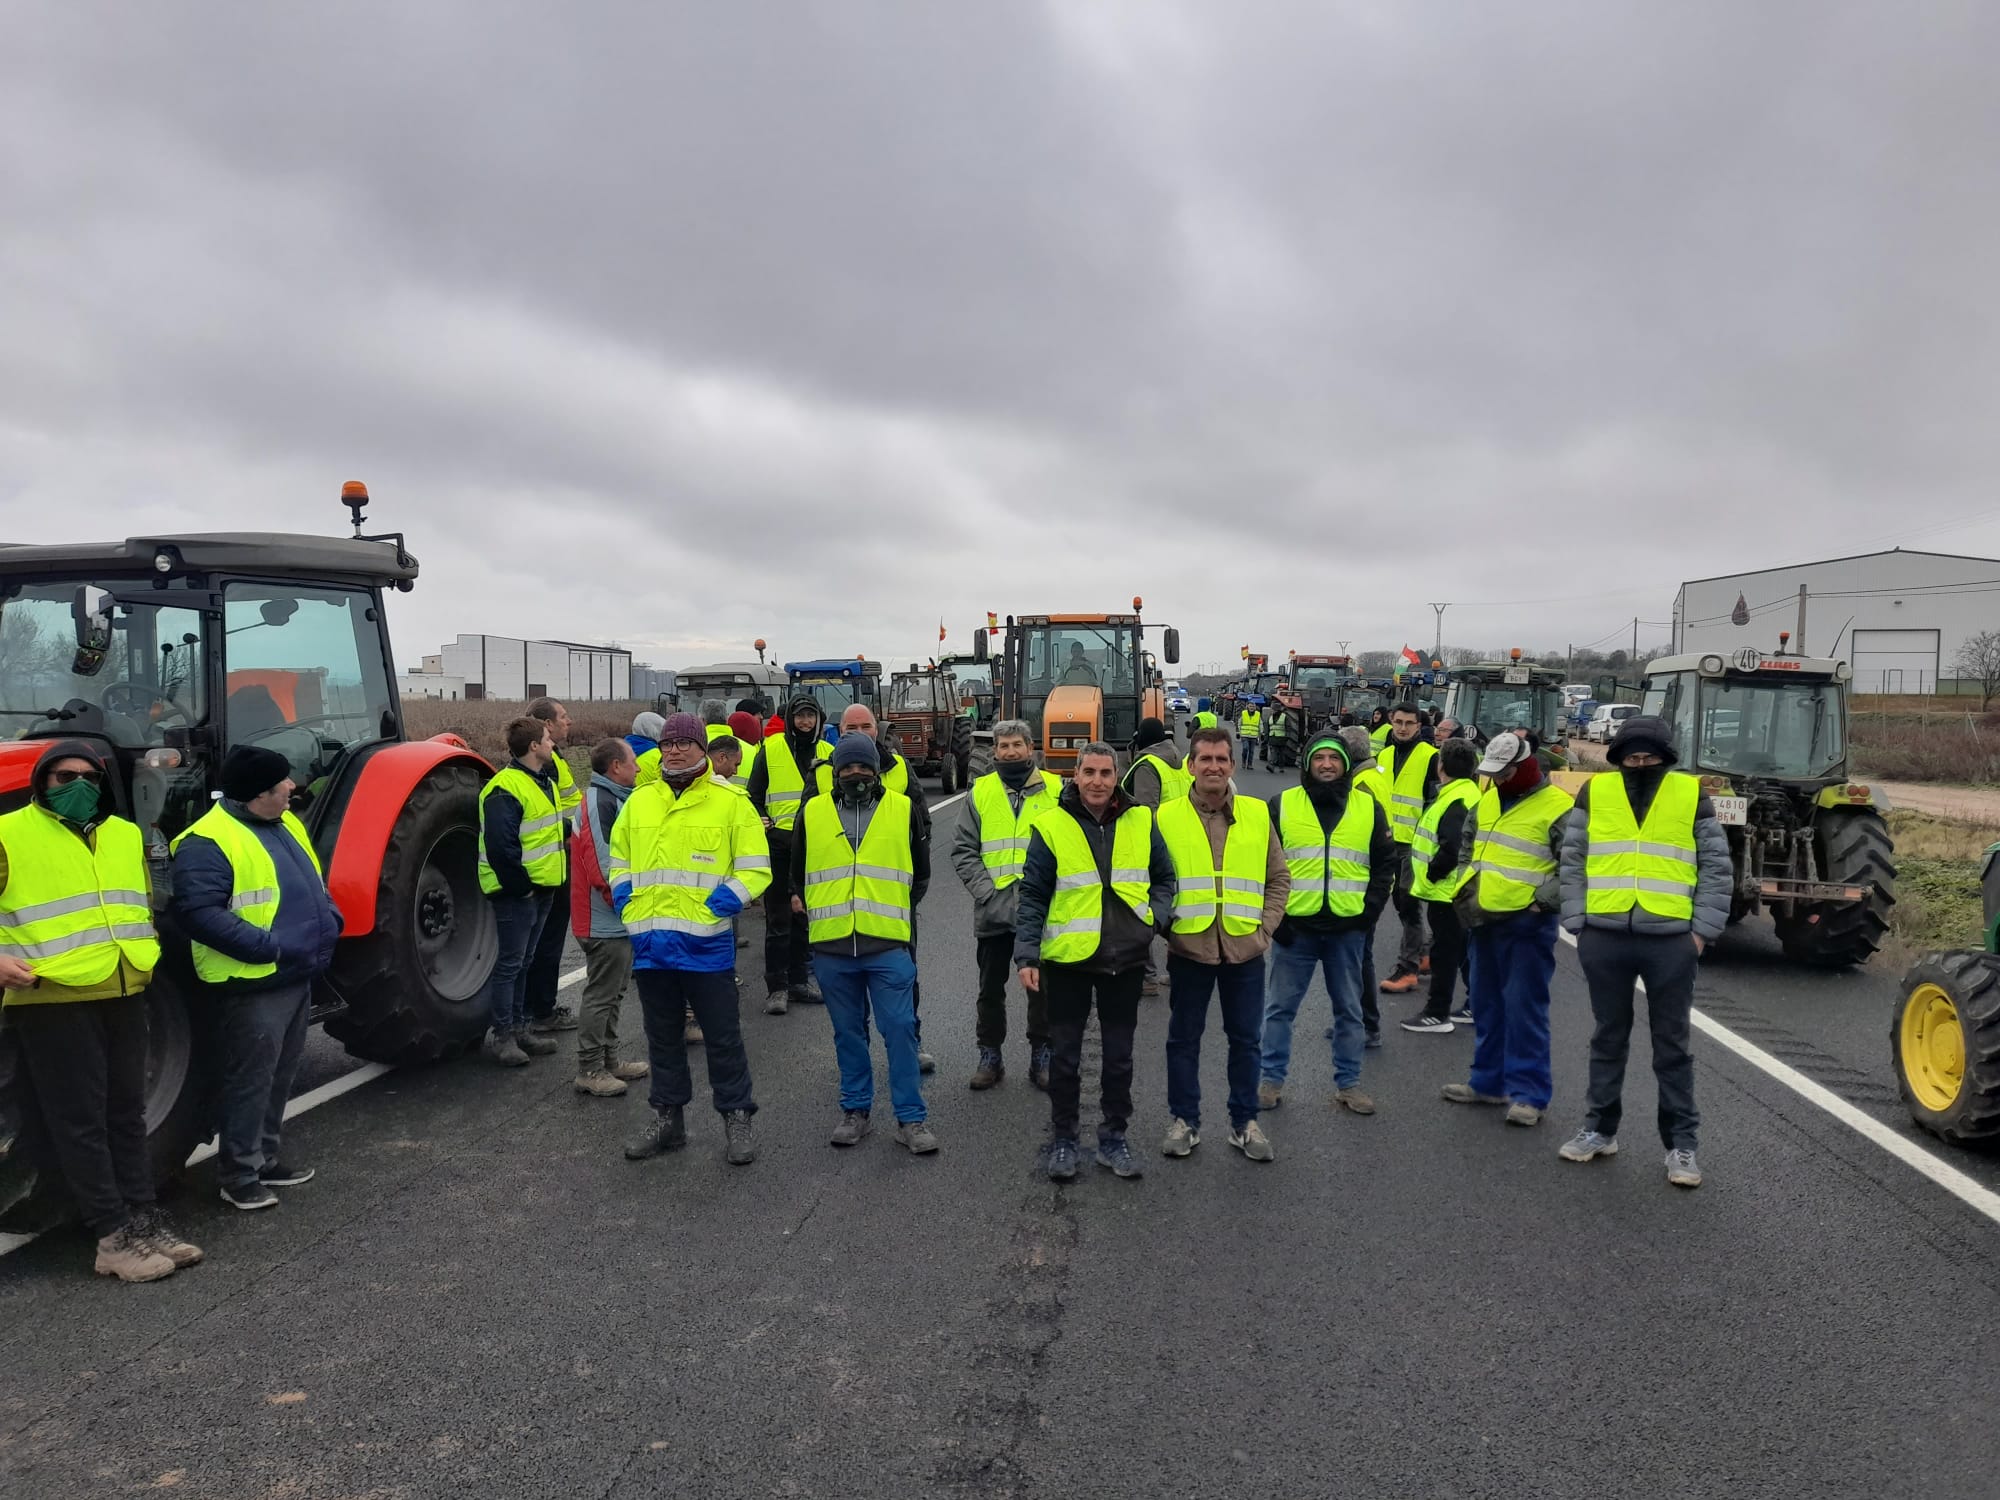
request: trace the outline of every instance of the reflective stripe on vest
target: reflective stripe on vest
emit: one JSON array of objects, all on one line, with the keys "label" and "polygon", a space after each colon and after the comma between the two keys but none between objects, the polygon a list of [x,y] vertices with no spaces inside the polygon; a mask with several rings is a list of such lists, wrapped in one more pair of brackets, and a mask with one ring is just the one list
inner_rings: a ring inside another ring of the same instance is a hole
[{"label": "reflective stripe on vest", "polygon": [[[176,854],[187,837],[200,836],[215,844],[229,863],[232,874],[232,891],[228,906],[231,913],[258,930],[269,931],[274,925],[279,910],[279,881],[275,861],[256,834],[218,803],[171,843]],[[277,972],[277,963],[246,963],[195,941],[190,946],[197,977],[208,983],[267,977]],[[303,825],[289,810],[282,815],[281,825],[306,854],[315,872],[323,878],[323,868]]]},{"label": "reflective stripe on vest", "polygon": [[[1390,809],[1394,835],[1398,843],[1411,844],[1424,809],[1423,788],[1428,769],[1438,754],[1434,746],[1420,742],[1409,751],[1400,769],[1393,774]],[[1393,767],[1393,746],[1387,752]],[[1385,778],[1391,774],[1383,767]]]},{"label": "reflective stripe on vest", "polygon": [[1642,825],[1635,817],[1622,775],[1615,772],[1591,778],[1585,872],[1587,913],[1612,915],[1630,912],[1635,904],[1656,917],[1691,921],[1697,875],[1697,850],[1693,828],[1701,790],[1696,777],[1671,771],[1661,781]]},{"label": "reflective stripe on vest", "polygon": [[1159,756],[1148,751],[1137,756],[1121,781],[1121,789],[1129,794],[1132,775],[1141,765],[1151,764],[1159,781],[1161,804],[1188,796],[1194,784],[1192,775],[1182,767],[1173,767]]},{"label": "reflective stripe on vest", "polygon": [[1478,800],[1481,789],[1472,778],[1461,778],[1447,784],[1423,814],[1411,843],[1412,876],[1410,893],[1418,899],[1438,901],[1452,899],[1471,876],[1471,862],[1462,846],[1458,863],[1442,880],[1432,881],[1426,871],[1441,849],[1439,830],[1444,815],[1454,806],[1469,806]]},{"label": "reflective stripe on vest", "polygon": [[808,942],[823,944],[856,934],[906,943],[912,938],[913,855],[910,849],[912,801],[899,793],[885,792],[875,807],[857,850],[850,841],[833,797],[816,796],[805,804],[806,870],[802,896],[809,917]]},{"label": "reflective stripe on vest", "polygon": [[[788,830],[795,826],[800,804],[804,799],[805,782],[787,737],[781,734],[766,739],[764,750],[768,765],[767,776],[766,811],[777,828]],[[830,788],[831,747],[821,738],[815,741],[815,779],[822,793]],[[820,774],[820,767],[826,767],[826,774]]]},{"label": "reflective stripe on vest", "polygon": [[1279,837],[1292,879],[1285,911],[1292,915],[1316,915],[1324,912],[1343,917],[1359,916],[1363,911],[1369,871],[1369,845],[1375,825],[1376,803],[1363,788],[1351,788],[1342,816],[1330,831],[1323,829],[1317,812],[1303,786],[1288,789],[1280,798]]},{"label": "reflective stripe on vest", "polygon": [[1019,814],[1014,813],[1005,786],[996,771],[985,774],[974,782],[971,796],[979,822],[981,859],[997,890],[1008,888],[1022,877],[1031,830],[1040,818],[1057,807],[1061,786],[1060,778],[1046,771],[1039,773],[1040,782],[1031,792],[1025,789]]},{"label": "reflective stripe on vest", "polygon": [[636,790],[627,800],[613,829],[606,884],[631,886],[622,921],[628,933],[671,932],[710,939],[728,933],[731,919],[717,916],[707,907],[708,892],[725,887],[746,907],[769,886],[772,866],[768,851],[761,848],[763,831],[745,797],[713,776],[695,781],[678,798],[663,781]]},{"label": "reflective stripe on vest", "polygon": [[148,902],[144,838],[137,826],[124,818],[108,817],[93,830],[90,843],[37,803],[0,816],[0,845],[7,852],[8,880],[0,895],[0,951],[32,964],[38,977],[69,988],[100,983],[117,971],[121,955],[137,969],[149,975],[159,961],[159,947]]},{"label": "reflective stripe on vest", "polygon": [[[1056,880],[1042,934],[1040,957],[1052,963],[1078,963],[1096,953],[1101,939],[1105,879],[1097,867],[1091,843],[1074,815],[1059,807],[1039,819],[1035,825],[1056,859]],[[1149,928],[1154,921],[1149,899],[1152,811],[1144,806],[1129,806],[1114,825],[1109,888]]]},{"label": "reflective stripe on vest", "polygon": [[1252,739],[1259,738],[1261,733],[1261,715],[1257,710],[1245,708],[1240,714],[1238,724],[1239,736],[1244,739]]},{"label": "reflective stripe on vest", "polygon": [[565,850],[561,814],[539,780],[511,764],[496,773],[479,795],[480,827],[478,850],[478,873],[482,891],[492,895],[500,890],[500,881],[488,862],[485,841],[485,805],[488,797],[498,794],[512,796],[522,807],[522,820],[520,828],[521,862],[533,885],[552,887],[563,884]]},{"label": "reflective stripe on vest", "polygon": [[1244,937],[1261,927],[1268,851],[1271,833],[1269,811],[1262,802],[1239,796],[1233,802],[1234,819],[1227,834],[1221,871],[1215,868],[1208,832],[1191,798],[1164,805],[1157,816],[1161,834],[1173,858],[1177,882],[1172,931],[1187,934],[1203,931],[1220,919],[1225,934]]},{"label": "reflective stripe on vest", "polygon": [[1550,828],[1574,805],[1570,794],[1552,785],[1545,785],[1502,812],[1498,792],[1488,786],[1476,806],[1477,835],[1472,862],[1478,906],[1488,912],[1518,912],[1529,908],[1540,885],[1558,866],[1549,844]]},{"label": "reflective stripe on vest", "polygon": [[573,814],[581,807],[582,793],[566,760],[558,750],[553,762],[557,792],[555,804],[565,824],[571,823]]}]

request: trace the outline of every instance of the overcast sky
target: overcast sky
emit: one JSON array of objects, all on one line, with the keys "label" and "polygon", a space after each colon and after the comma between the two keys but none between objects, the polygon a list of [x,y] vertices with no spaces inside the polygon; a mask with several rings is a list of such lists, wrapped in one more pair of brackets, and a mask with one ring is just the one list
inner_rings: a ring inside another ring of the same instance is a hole
[{"label": "overcast sky", "polygon": [[663,666],[741,655],[762,634],[780,659],[863,651],[892,662],[934,648],[940,617],[961,647],[986,611],[1107,610],[1143,593],[1149,618],[1182,626],[1184,660],[1430,643],[1440,599],[1448,644],[1544,647],[1629,640],[1631,618],[1665,622],[1679,580],[1897,544],[2000,556],[2000,360],[1996,360],[2000,7],[1988,3],[1336,4],[1328,0],[534,4],[0,4],[0,539],[35,541],[181,530],[338,528],[340,481],[367,480],[379,525],[407,531],[424,576],[391,616],[404,664],[459,631],[621,641]]}]

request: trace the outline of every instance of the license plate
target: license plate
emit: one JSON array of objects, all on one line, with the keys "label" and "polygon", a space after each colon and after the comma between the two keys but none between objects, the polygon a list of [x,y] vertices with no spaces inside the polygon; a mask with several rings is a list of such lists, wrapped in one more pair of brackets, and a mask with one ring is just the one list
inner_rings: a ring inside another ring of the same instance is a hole
[{"label": "license plate", "polygon": [[1531,682],[1530,668],[1524,665],[1509,665],[1503,671],[1503,684],[1508,685],[1525,685]]},{"label": "license plate", "polygon": [[1748,819],[1748,797],[1728,795],[1711,795],[1710,800],[1720,823],[1726,826],[1746,826]]}]

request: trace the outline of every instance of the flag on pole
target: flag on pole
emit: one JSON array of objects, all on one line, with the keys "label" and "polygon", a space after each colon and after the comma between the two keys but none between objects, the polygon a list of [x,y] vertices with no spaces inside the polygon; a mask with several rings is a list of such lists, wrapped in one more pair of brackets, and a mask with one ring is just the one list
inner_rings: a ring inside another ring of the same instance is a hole
[{"label": "flag on pole", "polygon": [[1423,659],[1421,655],[1405,645],[1402,649],[1401,654],[1405,662],[1413,666],[1422,666]]},{"label": "flag on pole", "polygon": [[940,622],[938,639],[940,643],[946,642],[948,635],[944,623],[941,618]]},{"label": "flag on pole", "polygon": [[999,628],[997,612],[987,611],[987,627],[989,635],[997,635]]}]

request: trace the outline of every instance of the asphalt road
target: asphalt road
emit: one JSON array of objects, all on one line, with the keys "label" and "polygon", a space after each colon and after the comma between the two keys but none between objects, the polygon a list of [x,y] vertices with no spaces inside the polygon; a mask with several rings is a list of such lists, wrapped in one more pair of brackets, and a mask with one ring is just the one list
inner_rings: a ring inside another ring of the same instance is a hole
[{"label": "asphalt road", "polygon": [[[716,1116],[698,1106],[688,1152],[638,1165],[619,1156],[644,1100],[580,1100],[564,1056],[504,1074],[470,1061],[384,1077],[296,1120],[288,1141],[321,1175],[268,1215],[231,1214],[200,1167],[180,1213],[210,1261],[149,1288],[93,1279],[81,1236],[52,1235],[0,1260],[0,1493],[45,1499],[165,1490],[188,1496],[1306,1496],[1993,1496],[2000,1478],[1990,1350],[2000,1327],[2000,1227],[1705,1036],[1697,1042],[1706,1187],[1684,1194],[1664,1184],[1643,1045],[1629,1083],[1623,1155],[1583,1168],[1554,1158],[1581,1102],[1588,1013],[1572,950],[1558,953],[1555,1112],[1535,1131],[1437,1100],[1437,1085],[1462,1076],[1471,1038],[1390,1034],[1365,1071],[1381,1112],[1368,1120],[1333,1111],[1316,986],[1287,1103],[1267,1120],[1279,1160],[1258,1167],[1223,1144],[1221,1037],[1213,1028],[1204,1069],[1210,1128],[1192,1160],[1162,1160],[1164,1000],[1144,1005],[1134,1135],[1148,1171],[1138,1183],[1097,1172],[1058,1190],[1036,1174],[1047,1114],[1016,1041],[1001,1088],[972,1095],[969,900],[944,872],[922,910],[925,1042],[942,1060],[928,1091],[942,1152],[912,1160],[881,1129],[852,1153],[824,1144],[838,1111],[829,1026],[816,1007],[770,1019],[746,995],[761,1158],[746,1170],[724,1165]],[[1732,934],[1702,971],[1702,1009],[1900,1130],[1885,1050],[1891,977],[1799,975],[1755,928]],[[1936,1149],[1992,1186],[1994,1163]]]}]

